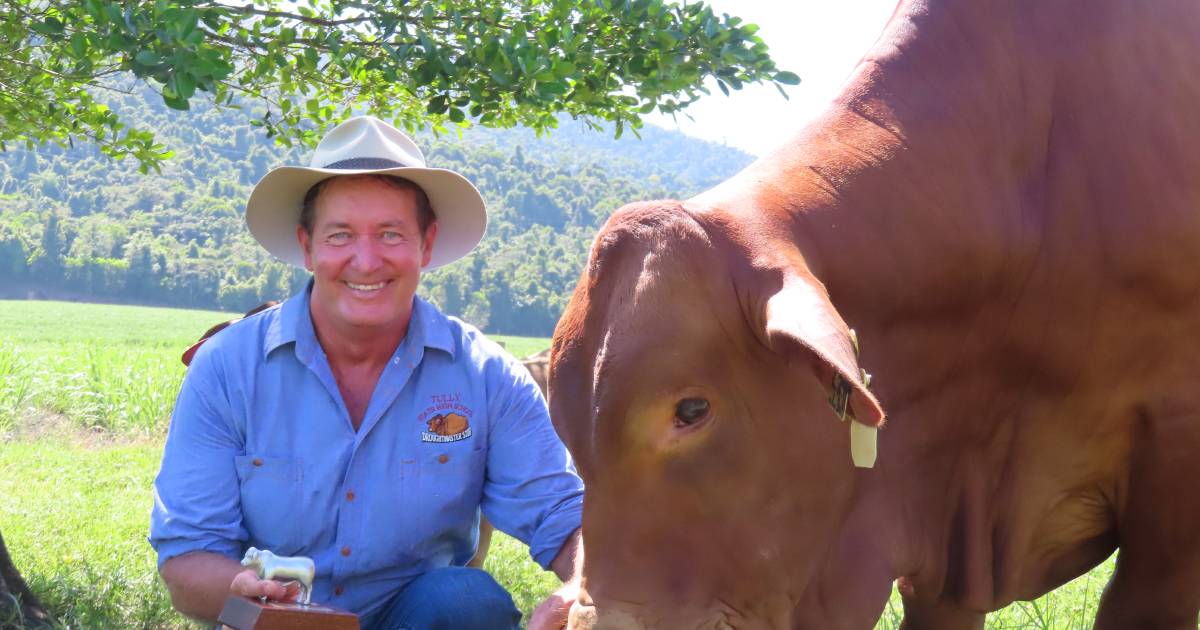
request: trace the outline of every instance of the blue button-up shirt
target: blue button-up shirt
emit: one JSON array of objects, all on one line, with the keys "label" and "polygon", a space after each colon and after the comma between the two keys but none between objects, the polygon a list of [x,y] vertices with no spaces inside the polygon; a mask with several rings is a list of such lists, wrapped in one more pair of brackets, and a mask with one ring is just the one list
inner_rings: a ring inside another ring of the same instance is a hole
[{"label": "blue button-up shirt", "polygon": [[371,615],[408,581],[430,569],[467,563],[477,548],[480,509],[501,530],[528,544],[534,560],[546,568],[581,521],[583,488],[570,457],[553,430],[542,395],[525,368],[475,329],[415,297],[410,329],[379,378],[359,430],[355,431],[323,350],[314,333],[307,290],[280,305],[234,324],[206,342],[194,357],[177,400],[154,493],[150,538],[161,563],[190,551],[205,550],[239,559],[249,545],[281,554],[310,556],[317,566],[312,600]]}]

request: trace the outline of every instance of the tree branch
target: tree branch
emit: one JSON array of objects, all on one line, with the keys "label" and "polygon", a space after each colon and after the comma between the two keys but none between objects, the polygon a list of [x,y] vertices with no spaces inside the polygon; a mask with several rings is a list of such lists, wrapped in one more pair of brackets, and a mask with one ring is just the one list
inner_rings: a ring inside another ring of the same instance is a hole
[{"label": "tree branch", "polygon": [[252,5],[233,5],[214,2],[208,6],[223,8],[247,15],[255,15],[265,17],[283,18],[314,25],[332,27],[373,21],[370,16],[330,20],[329,19],[305,16],[283,11],[258,9]]},{"label": "tree branch", "polygon": [[[102,71],[91,72],[86,75],[66,75],[14,57],[0,56],[0,62],[5,62],[14,64],[31,70],[35,72],[45,74],[56,78],[66,82],[100,88],[111,89],[95,80],[93,78],[115,73],[118,69],[111,67]],[[87,81],[83,78],[88,77]]]}]

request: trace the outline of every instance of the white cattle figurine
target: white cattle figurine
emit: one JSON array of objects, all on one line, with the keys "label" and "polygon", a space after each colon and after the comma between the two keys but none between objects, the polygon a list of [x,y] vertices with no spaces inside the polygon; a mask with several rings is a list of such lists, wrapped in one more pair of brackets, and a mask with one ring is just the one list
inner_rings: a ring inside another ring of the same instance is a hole
[{"label": "white cattle figurine", "polygon": [[259,550],[250,546],[241,562],[242,566],[254,568],[259,579],[270,580],[280,579],[285,580],[296,580],[300,585],[301,591],[298,599],[299,603],[306,606],[310,604],[311,588],[315,573],[315,564],[310,558],[299,556],[292,557],[278,556],[268,550]]}]

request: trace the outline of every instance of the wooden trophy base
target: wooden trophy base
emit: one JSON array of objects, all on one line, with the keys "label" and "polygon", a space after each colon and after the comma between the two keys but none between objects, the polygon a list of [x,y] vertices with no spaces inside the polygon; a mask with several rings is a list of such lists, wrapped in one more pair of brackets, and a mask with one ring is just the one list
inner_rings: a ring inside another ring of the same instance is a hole
[{"label": "wooden trophy base", "polygon": [[225,629],[237,630],[360,630],[357,616],[349,612],[314,604],[306,606],[300,604],[269,601],[264,603],[257,599],[235,596],[229,596],[218,619]]}]

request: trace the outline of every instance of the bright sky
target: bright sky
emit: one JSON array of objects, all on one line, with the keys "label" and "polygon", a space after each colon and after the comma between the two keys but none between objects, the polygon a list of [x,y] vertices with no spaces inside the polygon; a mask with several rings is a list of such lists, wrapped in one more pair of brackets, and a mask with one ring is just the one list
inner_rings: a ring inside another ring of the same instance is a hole
[{"label": "bright sky", "polygon": [[760,26],[758,34],[766,43],[779,68],[797,73],[802,81],[798,86],[785,86],[791,100],[785,100],[773,85],[753,85],[724,96],[714,84],[710,86],[711,94],[685,110],[694,120],[678,115],[678,124],[665,116],[648,117],[647,122],[709,140],[734,146],[758,156],[773,148],[818,114],[835,95],[856,64],[876,40],[897,4],[897,0],[708,0],[717,14],[728,13]]}]

